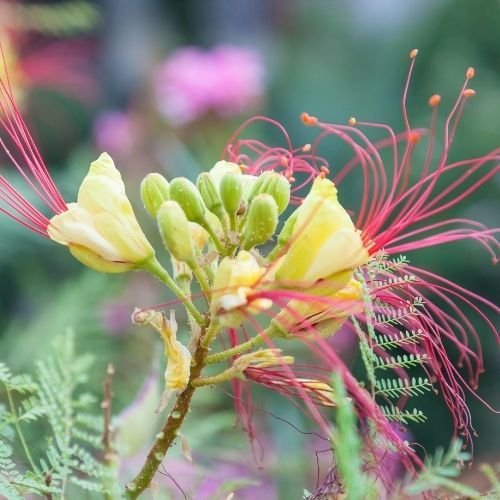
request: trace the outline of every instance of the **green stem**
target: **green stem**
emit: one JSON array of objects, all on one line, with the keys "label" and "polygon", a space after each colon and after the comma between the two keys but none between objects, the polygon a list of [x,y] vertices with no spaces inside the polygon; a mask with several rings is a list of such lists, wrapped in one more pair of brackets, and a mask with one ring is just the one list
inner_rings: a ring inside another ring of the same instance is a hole
[{"label": "green stem", "polygon": [[205,222],[202,226],[208,233],[212,240],[217,250],[220,254],[224,254],[225,248],[223,244],[219,238],[214,230],[208,222]]},{"label": "green stem", "polygon": [[204,316],[200,313],[191,300],[183,291],[165,269],[161,265],[155,257],[149,261],[144,263],[142,269],[150,272],[166,285],[177,296],[184,306],[194,319],[200,326],[204,326],[206,323]]},{"label": "green stem", "polygon": [[30,451],[21,428],[18,417],[15,405],[12,396],[11,392],[8,388],[6,389],[10,410],[15,419],[14,423],[17,433],[21,442],[22,446],[33,472],[37,472],[38,470],[31,455]]},{"label": "green stem", "polygon": [[212,320],[212,321],[209,326],[206,333],[203,338],[201,342],[202,347],[206,349],[208,349],[210,345],[213,341],[218,333],[220,332],[222,328],[216,320]]},{"label": "green stem", "polygon": [[241,372],[237,370],[233,367],[231,367],[226,370],[216,375],[204,377],[200,377],[192,381],[192,385],[196,387],[201,387],[210,385],[214,385],[232,380],[234,378],[241,375]]},{"label": "green stem", "polygon": [[232,348],[207,356],[205,360],[206,364],[215,364],[241,354],[271,339],[278,337],[284,337],[283,332],[273,325],[272,325],[265,330],[261,332],[255,337]]},{"label": "green stem", "polygon": [[211,294],[211,290],[209,282],[202,268],[195,261],[190,267],[194,275],[205,295],[208,300],[210,300]]}]

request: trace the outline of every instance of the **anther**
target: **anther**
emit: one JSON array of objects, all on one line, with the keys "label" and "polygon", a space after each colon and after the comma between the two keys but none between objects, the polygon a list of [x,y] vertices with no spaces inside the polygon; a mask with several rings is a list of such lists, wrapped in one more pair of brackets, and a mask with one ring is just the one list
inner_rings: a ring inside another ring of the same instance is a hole
[{"label": "anther", "polygon": [[357,122],[356,118],[354,117],[350,117],[347,122],[349,126],[355,126]]},{"label": "anther", "polygon": [[323,165],[323,166],[320,167],[320,172],[324,173],[325,175],[329,175],[330,173],[330,171],[328,167]]},{"label": "anther", "polygon": [[410,54],[410,58],[413,59],[417,56],[418,52],[418,49],[415,49],[411,50]]},{"label": "anther", "polygon": [[310,151],[311,149],[311,144],[305,144],[302,148],[302,152],[306,153]]},{"label": "anther", "polygon": [[248,170],[249,167],[248,166],[243,164],[240,164],[238,165],[239,167],[243,174],[244,173]]},{"label": "anther", "polygon": [[312,126],[316,125],[318,121],[317,117],[312,116],[305,112],[304,112],[302,113],[301,113],[300,117],[303,123],[308,126]]},{"label": "anther", "polygon": [[408,139],[411,144],[417,144],[420,140],[421,136],[418,132],[412,131],[411,131],[409,135]]},{"label": "anther", "polygon": [[285,156],[281,156],[280,159],[280,165],[283,167],[287,167],[289,162],[287,157]]},{"label": "anther", "polygon": [[474,78],[475,74],[475,69],[473,67],[469,67],[466,72],[466,78],[469,80],[473,78]]},{"label": "anther", "polygon": [[428,103],[430,107],[436,107],[440,104],[441,100],[441,96],[437,94],[434,94],[429,98]]},{"label": "anther", "polygon": [[476,91],[472,89],[468,88],[470,89],[465,89],[463,93],[464,97],[472,97],[476,95]]}]

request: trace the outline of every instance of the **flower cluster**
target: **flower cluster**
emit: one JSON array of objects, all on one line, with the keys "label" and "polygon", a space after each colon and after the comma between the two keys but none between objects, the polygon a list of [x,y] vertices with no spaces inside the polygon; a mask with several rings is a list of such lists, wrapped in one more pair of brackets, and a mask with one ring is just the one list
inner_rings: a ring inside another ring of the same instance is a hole
[{"label": "flower cluster", "polygon": [[[315,143],[294,149],[282,125],[258,116],[245,124],[228,143],[224,157],[194,182],[182,177],[169,180],[157,173],[147,175],[140,188],[144,207],[155,220],[164,245],[170,256],[172,273],[164,269],[134,216],[119,173],[106,153],[93,163],[81,186],[76,203],[65,203],[55,186],[14,103],[8,84],[0,84],[1,124],[7,136],[0,143],[21,175],[53,214],[49,219],[4,178],[0,177],[1,210],[34,231],[68,247],[77,260],[100,272],[121,272],[139,268],[152,273],[169,287],[189,313],[188,342],[181,341],[173,314],[168,320],[155,310],[136,311],[134,321],[153,326],[163,338],[167,363],[165,378],[167,395],[178,395],[168,421],[136,483],[128,489],[139,493],[177,435],[195,389],[231,380],[236,393],[237,408],[247,430],[252,434],[250,403],[245,383],[249,380],[302,401],[325,435],[331,431],[325,410],[337,403],[329,381],[332,372],[338,373],[369,436],[380,436],[412,466],[419,460],[390,424],[424,420],[421,411],[403,411],[407,398],[430,389],[441,393],[453,416],[456,431],[470,437],[471,422],[464,391],[474,391],[483,367],[478,333],[465,311],[466,307],[497,335],[489,316],[499,308],[470,291],[424,269],[412,266],[398,253],[465,239],[477,241],[496,258],[498,230],[464,218],[436,219],[498,173],[499,150],[466,161],[448,162],[448,156],[463,108],[474,92],[466,86],[475,73],[470,68],[455,104],[445,121],[443,150],[435,152],[439,95],[430,98],[432,113],[430,130],[412,129],[406,111],[406,96],[415,59],[414,50],[403,100],[404,132],[397,134],[384,124],[358,122],[352,117],[347,125],[329,124],[307,114],[301,116],[305,125],[319,127],[320,133]],[[367,374],[365,385],[355,378],[328,341],[342,326],[356,332]],[[352,159],[330,179],[330,166],[317,152],[321,141],[327,136],[339,139],[353,151]],[[256,120],[268,121],[284,132],[288,147],[274,147],[240,136],[245,126]],[[342,180],[357,168],[361,169],[364,190],[358,207],[343,208]],[[272,339],[303,342],[314,355],[314,365],[299,362],[275,346]],[[416,177],[412,175],[413,154],[425,132],[429,135],[424,163]],[[204,377],[203,368],[226,361],[231,365],[217,374]],[[364,130],[381,129],[388,137],[373,144]],[[380,379],[377,370],[394,370],[398,379]],[[426,378],[411,379],[406,369],[421,368]],[[449,344],[458,354],[457,361],[448,354]],[[224,349],[214,351],[214,340],[219,339]],[[398,397],[398,404],[386,403],[392,397]],[[382,160],[388,150],[391,163]],[[6,144],[9,139],[14,146],[12,153]]]}]

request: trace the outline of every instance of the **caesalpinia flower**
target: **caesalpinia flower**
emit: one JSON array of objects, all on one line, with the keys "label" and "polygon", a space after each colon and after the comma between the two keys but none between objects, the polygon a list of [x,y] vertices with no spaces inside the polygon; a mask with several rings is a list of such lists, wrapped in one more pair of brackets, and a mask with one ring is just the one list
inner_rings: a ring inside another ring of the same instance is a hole
[{"label": "caesalpinia flower", "polygon": [[[288,234],[283,244],[287,246],[285,253],[276,266],[275,277],[283,286],[288,283],[296,287],[308,287],[320,280],[333,280],[341,273],[349,269],[354,269],[366,263],[369,259],[369,255],[363,244],[360,231],[356,229],[350,217],[338,200],[336,186],[330,181],[321,175],[316,178],[309,193],[302,204],[288,221],[288,225],[285,229]],[[350,276],[344,276],[343,281],[337,285],[339,289],[349,281]]]},{"label": "caesalpinia flower", "polygon": [[5,138],[0,136],[0,144],[8,157],[28,186],[52,214],[48,218],[14,187],[4,176],[0,176],[0,210],[33,231],[68,247],[73,256],[89,267],[98,271],[116,273],[146,266],[154,260],[154,251],[140,228],[125,192],[123,181],[111,158],[105,153],[93,163],[79,190],[77,203],[66,203],[53,181],[16,106],[8,83],[0,79],[0,124],[5,132]]},{"label": "caesalpinia flower", "polygon": [[[330,124],[304,113],[301,118],[306,125],[319,127],[321,133],[313,144],[294,149],[283,127],[269,119],[258,117],[251,119],[236,132],[226,148],[225,160],[248,165],[245,173],[255,175],[270,170],[279,171],[292,182],[292,201],[301,205],[287,222],[270,257],[270,265],[276,268],[276,278],[282,278],[285,286],[274,293],[261,293],[283,308],[293,305],[298,321],[317,340],[306,342],[328,366],[338,366],[340,362],[312,322],[300,321],[310,299],[299,293],[300,283],[326,278],[329,274],[350,268],[363,283],[363,303],[372,302],[370,309],[352,311],[356,320],[393,339],[402,334],[401,328],[407,329],[413,340],[401,345],[409,354],[420,356],[431,381],[439,385],[445,401],[452,412],[456,431],[469,437],[471,422],[463,390],[474,391],[483,366],[478,332],[464,310],[477,315],[498,339],[498,334],[488,314],[500,312],[498,307],[480,296],[429,271],[405,264],[384,269],[383,264],[375,277],[370,271],[372,261],[383,252],[392,255],[460,240],[471,239],[481,244],[497,263],[499,229],[491,229],[478,222],[458,216],[438,218],[486,183],[500,171],[500,150],[496,149],[485,155],[467,160],[450,162],[448,158],[465,104],[476,93],[467,87],[475,72],[469,68],[457,99],[445,121],[443,147],[439,154],[436,146],[437,116],[441,98],[436,94],[429,99],[432,115],[429,131],[410,127],[406,109],[406,98],[417,51],[412,51],[410,70],[403,95],[403,116],[406,130],[398,135],[385,124],[360,122],[352,117],[346,125]],[[327,136],[335,137],[351,149],[353,158],[332,174],[335,184],[324,177],[330,173],[327,161],[317,154],[320,142]],[[238,138],[245,126],[258,119],[276,125],[285,136],[287,147],[270,147],[255,140]],[[336,190],[342,191],[343,179],[357,168],[362,172],[363,189],[359,208],[346,206],[353,214],[352,222],[346,211],[337,203]],[[383,417],[362,413],[375,408],[368,404],[355,384],[349,382],[348,389],[353,397],[359,398],[358,411],[383,425]],[[398,323],[377,321],[376,316],[389,310],[399,310],[405,317]],[[413,154],[425,136],[429,137],[423,163],[415,174],[416,161]],[[319,185],[326,186],[331,194],[318,194],[325,201],[315,208],[311,202]],[[322,228],[322,220],[313,213],[331,206],[331,223]],[[384,131],[388,137],[372,143],[362,129]],[[458,366],[466,369],[465,376],[446,350],[446,342],[452,342],[458,353]],[[297,193],[313,181],[312,193],[302,200]],[[287,278],[296,279],[294,295],[286,287]],[[308,214],[301,228],[298,222],[301,212]],[[390,161],[383,160],[382,150],[388,150]],[[336,230],[347,231],[347,238]],[[309,230],[314,236],[306,239]],[[377,353],[384,357],[383,349]]]}]

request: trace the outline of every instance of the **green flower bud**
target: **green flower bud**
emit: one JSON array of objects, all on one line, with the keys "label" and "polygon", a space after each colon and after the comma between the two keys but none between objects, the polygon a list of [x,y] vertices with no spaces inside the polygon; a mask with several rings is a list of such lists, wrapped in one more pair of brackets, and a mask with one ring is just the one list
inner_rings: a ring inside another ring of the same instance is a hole
[{"label": "green flower bud", "polygon": [[204,172],[199,175],[197,181],[196,185],[207,208],[211,212],[220,217],[224,213],[223,210],[222,201],[219,194],[218,189],[214,181],[211,176],[208,172]]},{"label": "green flower bud", "polygon": [[181,262],[191,263],[195,262],[194,245],[191,234],[191,228],[187,217],[179,204],[174,201],[166,201],[160,208],[157,215],[157,220],[160,233],[165,246],[174,258]]},{"label": "green flower bud", "polygon": [[272,196],[268,194],[260,194],[254,197],[250,205],[242,236],[242,248],[247,250],[257,245],[263,244],[273,236],[278,223],[278,207],[276,202]]},{"label": "green flower bud", "polygon": [[273,171],[268,171],[261,174],[253,188],[250,197],[250,201],[253,196],[266,193],[272,196],[276,202],[278,207],[278,213],[282,214],[289,204],[290,198],[290,182],[282,175]]},{"label": "green flower bud", "polygon": [[228,173],[223,176],[220,183],[220,194],[224,208],[230,216],[237,213],[241,203],[243,192],[242,176],[234,173]]},{"label": "green flower bud", "polygon": [[188,220],[202,224],[204,224],[206,208],[202,198],[196,187],[192,182],[185,178],[181,177],[172,180],[170,184],[170,193],[171,199],[177,202],[184,212]]},{"label": "green flower bud", "polygon": [[155,219],[156,215],[163,202],[170,199],[170,187],[168,182],[160,173],[150,173],[142,181],[140,189],[140,193],[143,204],[148,213]]},{"label": "green flower bud", "polygon": [[298,212],[296,209],[290,216],[286,221],[278,237],[277,245],[275,247],[268,256],[270,262],[274,260],[289,241],[292,235],[293,231],[298,216]]}]

